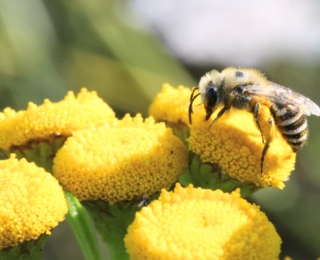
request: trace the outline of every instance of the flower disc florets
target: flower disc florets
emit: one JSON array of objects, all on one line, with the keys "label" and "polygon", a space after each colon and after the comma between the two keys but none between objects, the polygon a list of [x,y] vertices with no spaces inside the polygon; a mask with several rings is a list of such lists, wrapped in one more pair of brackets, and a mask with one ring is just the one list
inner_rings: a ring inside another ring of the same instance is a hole
[{"label": "flower disc florets", "polygon": [[60,221],[64,220],[64,217],[68,210],[63,191],[57,180],[50,174],[44,171],[44,169],[38,167],[33,163],[28,163],[25,159],[17,160],[13,154],[10,159],[0,161],[0,249],[10,246],[14,246],[25,241],[36,239],[42,234],[50,234],[50,230],[56,226]]},{"label": "flower disc florets", "polygon": [[61,182],[65,189],[70,191],[80,200],[94,200],[101,199],[112,203],[118,201],[125,200],[129,200],[137,196],[143,196],[152,194],[164,187],[168,187],[174,183],[187,166],[187,152],[185,147],[179,139],[173,135],[171,129],[165,127],[163,123],[155,123],[152,117],[143,121],[141,115],[137,115],[134,119],[128,116],[117,122],[112,127],[107,126],[86,130],[74,132],[73,137],[69,138],[63,147],[58,153],[54,162],[54,175]]},{"label": "flower disc florets", "polygon": [[125,242],[131,260],[156,259],[174,260],[201,259],[233,260],[240,259],[263,259],[267,260],[276,259],[280,252],[281,240],[274,227],[268,220],[265,214],[260,211],[258,207],[249,203],[240,197],[239,190],[230,194],[224,193],[219,190],[215,191],[191,187],[183,188],[178,184],[173,192],[162,191],[160,198],[138,212],[133,223],[129,227]]},{"label": "flower disc florets", "polygon": [[115,119],[115,113],[102,99],[98,97],[96,92],[89,92],[83,88],[76,98],[71,90],[63,100],[56,103],[52,103],[46,99],[43,105],[38,106],[31,102],[29,104],[27,110],[17,112],[10,108],[6,108],[3,113],[0,113],[0,149],[8,151],[13,146],[23,145],[32,140],[37,140],[46,139],[51,136],[71,136],[72,131],[85,128],[91,125],[100,125],[111,122]]},{"label": "flower disc florets", "polygon": [[189,124],[188,119],[188,103],[190,99],[191,92],[190,88],[182,86],[177,87],[179,88],[174,88],[168,84],[163,84],[161,92],[157,95],[149,109],[149,114],[154,117],[156,121],[162,121],[166,122],[170,124],[177,124],[181,123],[187,125]]},{"label": "flower disc florets", "polygon": [[261,164],[262,152],[265,146],[265,142],[263,143],[261,134],[254,120],[253,114],[245,110],[237,110],[232,108],[228,111],[211,125],[221,107],[216,110],[208,121],[205,120],[205,111],[203,105],[197,106],[200,102],[199,98],[194,104],[193,122],[190,126],[189,149],[198,154],[204,163],[208,162],[219,166],[223,173],[227,174],[231,177],[243,182],[250,182],[263,187],[270,186],[280,188],[284,187],[284,181],[288,179],[290,173],[294,168],[296,155],[290,146],[285,140],[275,125],[270,133],[271,126],[267,118],[273,118],[268,107],[262,106],[260,110],[261,125],[264,138],[264,142],[270,136],[272,140],[263,161],[263,170],[261,173]]}]

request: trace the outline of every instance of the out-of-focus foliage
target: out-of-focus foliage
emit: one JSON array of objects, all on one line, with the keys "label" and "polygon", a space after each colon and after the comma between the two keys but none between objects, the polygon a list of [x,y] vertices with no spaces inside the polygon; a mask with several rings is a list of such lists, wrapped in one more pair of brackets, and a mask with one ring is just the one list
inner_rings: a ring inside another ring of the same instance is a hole
[{"label": "out-of-focus foliage", "polygon": [[53,100],[61,99],[68,89],[77,91],[84,86],[91,90],[96,90],[112,107],[131,112],[141,112],[146,114],[148,106],[153,98],[160,89],[163,82],[169,82],[174,85],[183,84],[192,86],[194,82],[186,72],[165,50],[153,36],[129,27],[124,22],[124,18],[131,15],[128,10],[124,9],[121,2],[111,1],[94,1],[77,0],[73,1],[32,1],[26,2],[4,1],[0,2],[0,75],[1,107],[10,106],[21,109],[26,107],[27,102],[32,101],[39,103],[45,98]]},{"label": "out-of-focus foliage", "polygon": [[[284,190],[280,192],[275,190],[262,190],[253,195],[256,201],[269,216],[282,237],[283,241],[282,251],[285,255],[289,255],[294,259],[316,259],[320,254],[320,239],[319,235],[320,225],[319,217],[320,213],[319,203],[320,199],[320,162],[319,158],[320,150],[320,118],[308,116],[309,134],[308,144],[299,152],[298,151],[296,169],[292,173],[290,179],[286,182],[286,186]],[[305,64],[297,60],[297,63],[290,63],[279,61],[268,65],[266,72],[269,78],[273,81],[293,89],[307,96],[320,105],[319,90],[320,80],[320,60],[318,64]]]}]

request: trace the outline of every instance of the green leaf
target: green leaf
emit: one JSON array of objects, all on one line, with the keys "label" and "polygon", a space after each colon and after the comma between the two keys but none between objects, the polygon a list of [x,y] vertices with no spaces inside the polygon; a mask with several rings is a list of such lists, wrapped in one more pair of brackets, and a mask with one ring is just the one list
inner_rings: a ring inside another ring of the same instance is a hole
[{"label": "green leaf", "polygon": [[43,248],[49,236],[46,234],[42,234],[42,235],[37,238],[39,239],[34,240],[26,241],[16,246],[3,249],[0,252],[0,259],[3,260],[39,260],[43,258]]},{"label": "green leaf", "polygon": [[[88,211],[93,217],[96,229],[101,236],[103,242],[105,242],[110,251],[111,259],[119,260],[118,259],[124,260],[129,259],[124,243],[124,238],[127,233],[127,229],[134,219],[135,215],[141,208],[140,204],[143,198],[139,197],[130,201],[122,201],[111,204],[105,201],[100,200],[92,201],[81,201],[82,204]],[[150,196],[150,201],[158,198],[159,194],[158,192]]]}]

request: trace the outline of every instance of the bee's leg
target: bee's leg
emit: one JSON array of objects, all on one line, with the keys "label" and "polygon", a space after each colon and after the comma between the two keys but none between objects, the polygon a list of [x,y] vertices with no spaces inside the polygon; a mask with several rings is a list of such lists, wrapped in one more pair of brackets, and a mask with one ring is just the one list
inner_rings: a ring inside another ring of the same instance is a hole
[{"label": "bee's leg", "polygon": [[259,130],[261,134],[262,139],[262,143],[265,143],[264,138],[262,131],[262,130],[259,119],[260,105],[260,103],[258,102],[256,102],[253,107],[252,112],[253,112],[255,121]]},{"label": "bee's leg", "polygon": [[224,106],[218,113],[216,118],[213,120],[209,126],[209,130],[211,127],[223,114],[231,108],[227,106]]},{"label": "bee's leg", "polygon": [[266,139],[265,145],[262,152],[261,161],[261,173],[263,173],[263,169],[264,159],[268,149],[271,141],[274,135],[274,123],[273,119],[269,118],[268,121],[270,125],[271,125],[269,134],[267,138]]}]

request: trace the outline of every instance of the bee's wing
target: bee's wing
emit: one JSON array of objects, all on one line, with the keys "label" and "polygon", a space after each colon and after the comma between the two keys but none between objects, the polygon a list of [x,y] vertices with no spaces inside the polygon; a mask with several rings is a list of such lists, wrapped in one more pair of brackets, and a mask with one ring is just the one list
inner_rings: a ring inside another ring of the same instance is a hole
[{"label": "bee's wing", "polygon": [[244,86],[244,90],[251,95],[256,96],[261,96],[265,97],[272,102],[277,103],[283,104],[290,103],[297,106],[302,110],[305,115],[309,115],[313,114],[320,117],[320,107],[308,98],[294,91],[289,88],[285,87],[269,81],[268,80],[266,85],[256,84]]}]

